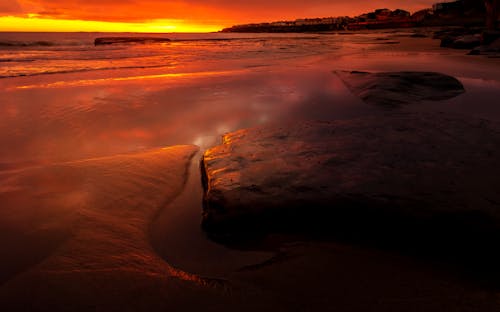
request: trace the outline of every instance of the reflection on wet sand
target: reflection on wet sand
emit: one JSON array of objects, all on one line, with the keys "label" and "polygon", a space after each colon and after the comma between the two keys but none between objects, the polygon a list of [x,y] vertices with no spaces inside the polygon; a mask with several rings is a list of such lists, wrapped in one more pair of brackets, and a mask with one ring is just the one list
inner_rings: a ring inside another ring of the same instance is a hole
[{"label": "reflection on wet sand", "polygon": [[[373,306],[400,311],[411,304],[426,311],[444,306],[452,310],[460,309],[463,302],[487,310],[496,297],[488,292],[460,284],[445,274],[431,270],[409,258],[385,252],[337,244],[299,243],[277,247],[281,256],[267,261],[268,253],[252,253],[247,262],[237,254],[217,245],[212,250],[199,227],[201,208],[198,178],[194,174],[177,201],[171,202],[183,189],[188,166],[196,170],[197,160],[189,161],[197,149],[191,146],[160,150],[165,145],[196,144],[202,150],[218,144],[223,133],[266,123],[310,119],[329,120],[383,114],[381,110],[368,106],[349,92],[332,70],[392,71],[415,70],[439,71],[458,77],[464,84],[467,93],[446,102],[411,105],[403,109],[411,111],[426,110],[448,111],[498,119],[498,109],[491,100],[500,96],[497,60],[489,62],[437,51],[437,47],[411,48],[368,46],[364,49],[347,44],[340,51],[333,35],[326,42],[317,40],[298,57],[302,48],[297,44],[281,53],[260,58],[267,41],[251,41],[252,49],[235,55],[238,45],[211,47],[207,57],[193,64],[157,69],[130,69],[31,76],[0,80],[2,96],[0,107],[0,242],[12,252],[2,256],[0,304],[19,304],[29,310],[31,304],[55,309],[112,311],[125,307],[131,310],[203,309],[222,310],[323,310],[325,306],[364,311]],[[189,273],[200,273],[228,278],[230,282],[205,280]],[[186,49],[179,62],[199,52]],[[169,258],[181,271],[168,264]],[[155,249],[148,243],[152,235]],[[242,54],[253,58],[239,59]]]},{"label": "reflection on wet sand", "polygon": [[51,88],[64,87],[79,86],[87,86],[91,85],[104,84],[112,82],[125,81],[144,80],[164,78],[174,78],[179,79],[183,78],[187,79],[200,77],[219,76],[232,74],[233,75],[244,73],[244,71],[217,71],[215,72],[205,72],[183,73],[173,73],[159,74],[138,76],[126,77],[116,77],[93,79],[82,80],[68,81],[59,81],[51,83],[46,84],[24,85],[15,87],[15,89]]},{"label": "reflection on wet sand", "polygon": [[[153,252],[148,240],[148,225],[159,207],[173,199],[183,189],[190,159],[198,149],[194,146],[177,146],[142,153],[84,160],[39,167],[2,175],[1,191],[0,195],[2,242],[23,244],[3,255],[1,276],[3,285],[0,291],[0,304],[5,307],[24,310],[36,302],[48,310],[52,305],[59,306],[61,301],[76,306],[94,305],[105,306],[114,302],[108,297],[110,292],[126,293],[134,290],[137,285],[119,282],[123,275],[127,275],[136,282],[149,289],[146,293],[157,291],[157,298],[167,296],[153,286],[158,282],[172,284],[179,280],[187,280],[196,284],[205,283],[201,278],[172,268]],[[53,296],[62,293],[67,295],[56,303]],[[32,248],[38,243],[47,240],[43,247]],[[35,296],[28,295],[38,288]]]},{"label": "reflection on wet sand", "polygon": [[291,72],[281,69],[274,72],[237,72],[189,76],[131,80],[109,81],[103,85],[65,86],[58,88],[35,88],[10,91],[1,108],[6,112],[0,116],[0,139],[5,147],[0,152],[0,162],[21,162],[34,160],[46,163],[109,155],[168,145],[201,143],[208,147],[216,143],[219,136],[226,132],[262,123],[297,118],[331,118],[352,115],[366,110],[359,100],[350,94],[338,79],[328,71],[320,72],[303,70]]}]

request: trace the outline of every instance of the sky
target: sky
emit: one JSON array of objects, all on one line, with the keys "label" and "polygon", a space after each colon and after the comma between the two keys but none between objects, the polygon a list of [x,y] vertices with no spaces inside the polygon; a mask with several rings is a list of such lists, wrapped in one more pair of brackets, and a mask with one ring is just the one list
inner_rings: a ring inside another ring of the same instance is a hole
[{"label": "sky", "polygon": [[0,31],[124,31],[147,32],[187,32],[216,31],[235,24],[296,19],[301,18],[338,16],[354,16],[380,8],[394,9],[399,8],[412,12],[432,6],[438,0],[387,0],[383,1],[371,0],[213,0],[53,0],[0,0]]}]

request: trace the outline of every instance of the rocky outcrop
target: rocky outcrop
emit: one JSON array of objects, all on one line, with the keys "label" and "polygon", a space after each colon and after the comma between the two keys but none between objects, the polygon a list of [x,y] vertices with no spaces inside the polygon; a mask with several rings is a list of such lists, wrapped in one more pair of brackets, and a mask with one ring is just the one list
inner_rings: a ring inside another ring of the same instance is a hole
[{"label": "rocky outcrop", "polygon": [[487,45],[482,45],[472,50],[469,54],[472,55],[484,55],[492,57],[500,57],[500,38]]},{"label": "rocky outcrop", "polygon": [[472,49],[476,47],[481,45],[481,37],[480,33],[475,35],[469,35],[459,36],[455,37],[451,36],[446,37],[441,40],[441,47],[444,47],[456,49]]},{"label": "rocky outcrop", "polygon": [[458,49],[472,49],[480,45],[481,45],[481,36],[482,28],[445,28],[435,32],[433,38],[441,40],[440,46],[442,47]]},{"label": "rocky outcrop", "polygon": [[362,233],[369,236],[388,230],[393,237],[411,230],[418,235],[425,235],[431,224],[443,231],[450,231],[454,224],[460,233],[475,228],[497,227],[500,214],[500,194],[497,189],[500,184],[500,135],[498,125],[482,120],[473,120],[439,114],[395,114],[384,117],[368,117],[346,121],[308,122],[243,130],[225,135],[222,144],[205,152],[202,162],[205,188],[204,227],[211,233],[253,233],[261,231],[324,229],[334,231],[341,229],[348,233]]},{"label": "rocky outcrop", "polygon": [[336,72],[349,89],[367,103],[389,107],[397,107],[403,105],[417,103],[421,101],[433,101],[450,99],[463,93],[465,90],[461,82],[455,78],[447,75],[431,72],[387,72],[373,73],[354,71],[352,72]]},{"label": "rocky outcrop", "polygon": [[488,29],[493,30],[497,29],[498,27],[498,20],[500,16],[500,1],[496,0],[484,0],[485,5],[486,9],[486,25]]},{"label": "rocky outcrop", "polygon": [[499,43],[495,41],[500,40],[500,31],[494,30],[484,30],[480,28],[450,28],[434,32],[434,39],[440,39],[441,41],[440,47],[444,47],[458,49],[465,49],[472,50],[467,54],[472,55],[479,55],[498,56],[499,50]]},{"label": "rocky outcrop", "polygon": [[500,30],[487,30],[482,33],[482,44],[484,45],[488,45],[492,43],[498,39],[500,39]]},{"label": "rocky outcrop", "polygon": [[168,42],[171,40],[167,38],[149,37],[99,37],[94,40],[94,43],[96,46],[99,45],[122,44],[139,43],[143,44],[148,43],[159,43]]},{"label": "rocky outcrop", "polygon": [[496,57],[500,56],[500,31],[493,31],[489,30],[482,33],[482,44],[472,50],[469,54],[472,55],[484,55]]}]

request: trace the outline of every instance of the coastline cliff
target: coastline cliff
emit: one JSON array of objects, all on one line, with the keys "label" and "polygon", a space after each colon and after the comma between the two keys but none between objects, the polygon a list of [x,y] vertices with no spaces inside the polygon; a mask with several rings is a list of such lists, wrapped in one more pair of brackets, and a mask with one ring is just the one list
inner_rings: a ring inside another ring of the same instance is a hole
[{"label": "coastline cliff", "polygon": [[257,23],[236,25],[222,30],[220,32],[264,33],[305,32],[314,32],[348,30],[378,29],[393,28],[404,28],[428,26],[483,26],[486,16],[486,8],[482,1],[459,0],[454,2],[435,3],[432,8],[425,9],[412,13],[401,9],[391,10],[386,8],[380,9],[354,17],[342,16],[336,17],[298,19],[291,21],[280,21],[264,23]]}]

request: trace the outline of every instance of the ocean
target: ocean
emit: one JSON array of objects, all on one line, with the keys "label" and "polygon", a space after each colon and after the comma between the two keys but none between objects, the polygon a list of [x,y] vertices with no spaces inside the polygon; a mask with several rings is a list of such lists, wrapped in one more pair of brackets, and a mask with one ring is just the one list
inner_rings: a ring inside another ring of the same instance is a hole
[{"label": "ocean", "polygon": [[[464,56],[463,51],[440,49],[438,41],[427,38],[410,38],[412,33],[423,30],[402,29],[371,32],[354,32],[294,34],[249,34],[227,33],[173,34],[57,33],[0,33],[0,145],[0,170],[39,163],[49,163],[134,152],[151,148],[181,144],[194,144],[205,148],[215,144],[225,132],[281,120],[349,118],[377,111],[352,95],[333,72],[341,70],[383,71],[388,70],[437,70],[464,79],[471,92],[477,86],[488,89],[480,94],[497,91],[498,73],[490,64],[496,61]],[[172,40],[165,43],[94,45],[94,38],[115,36],[151,37],[165,37]],[[470,92],[455,101],[466,101],[468,96],[477,96]],[[482,113],[476,106],[475,113]],[[456,107],[468,108],[465,104]]]},{"label": "ocean", "polygon": [[[309,71],[305,68],[318,65],[318,58],[334,55],[350,54],[361,46],[378,43],[379,34],[361,33],[354,35],[330,34],[244,34],[218,33],[194,34],[125,34],[103,33],[0,33],[0,87],[2,116],[0,122],[3,131],[0,140],[6,148],[0,149],[0,167],[11,168],[16,163],[47,162],[80,159],[177,144],[207,144],[206,137],[217,138],[225,132],[294,114],[289,101],[303,101],[305,97],[316,97],[318,101],[329,97],[327,89],[317,90],[333,77],[328,69],[320,74],[329,78],[317,77],[317,71]],[[171,43],[93,45],[95,38],[112,36],[168,37]],[[296,79],[314,75],[300,83]],[[241,117],[236,119],[238,107]],[[203,110],[205,117],[199,115]]]},{"label": "ocean", "polygon": [[[227,61],[237,59],[257,59],[270,61],[277,58],[281,59],[285,58],[324,53],[339,48],[338,40],[334,40],[329,36],[302,34],[232,34],[228,33],[146,34],[81,33],[0,33],[0,78],[100,70],[166,68],[188,63],[199,62]],[[155,44],[118,44],[94,46],[94,38],[107,36],[154,37],[170,38],[172,42]]]}]

